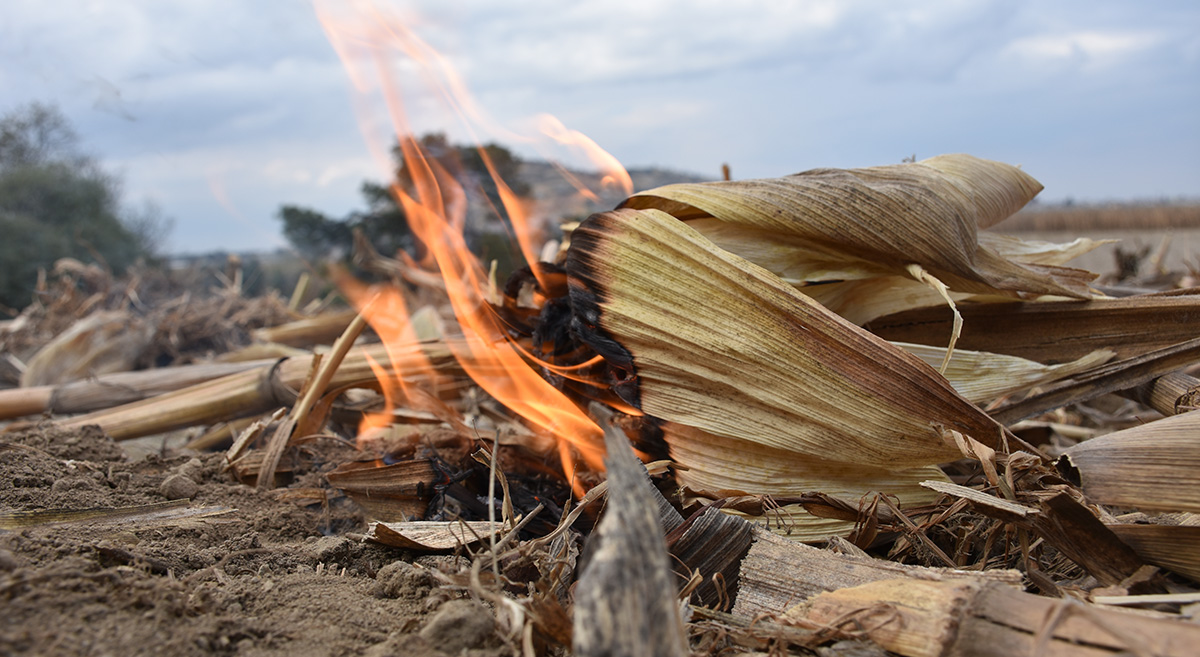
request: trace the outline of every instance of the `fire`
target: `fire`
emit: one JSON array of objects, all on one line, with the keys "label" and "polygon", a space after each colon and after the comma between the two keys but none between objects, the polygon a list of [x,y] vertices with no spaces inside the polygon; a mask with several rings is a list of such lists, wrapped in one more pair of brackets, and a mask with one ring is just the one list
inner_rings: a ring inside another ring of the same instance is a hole
[{"label": "fire", "polygon": [[[474,136],[474,124],[483,122],[482,114],[451,65],[406,25],[372,6],[357,6],[351,16],[331,12],[335,5],[317,4],[319,18],[361,96],[374,90],[381,96],[411,177],[411,189],[394,184],[392,191],[406,215],[410,228],[427,250],[427,263],[439,271],[463,339],[448,342],[457,361],[478,386],[532,425],[555,436],[565,475],[572,481],[578,456],[592,469],[602,470],[602,430],[559,390],[542,378],[532,366],[533,362],[569,376],[574,368],[542,363],[505,336],[504,328],[488,300],[489,281],[481,262],[469,251],[463,235],[467,205],[464,188],[434,159],[423,152],[409,125],[398,68],[415,65],[430,94]],[[386,292],[367,305],[371,292],[359,282],[349,282],[342,287],[392,351],[416,341],[405,300],[398,291]],[[542,289],[551,289],[539,263],[542,237],[526,205],[499,176],[485,149],[478,150],[498,189],[504,209],[513,226],[515,238]],[[580,149],[605,176],[605,182],[629,194],[633,188],[628,174],[613,157],[580,132],[570,130],[552,116],[541,119],[542,133],[561,144]],[[380,381],[389,408],[364,422],[363,430],[388,424],[392,407],[402,399],[410,406],[420,407],[421,393],[404,387],[404,381]],[[386,167],[388,150],[367,136]],[[427,380],[436,381],[434,369],[426,364]],[[581,184],[577,189],[596,196]]]}]

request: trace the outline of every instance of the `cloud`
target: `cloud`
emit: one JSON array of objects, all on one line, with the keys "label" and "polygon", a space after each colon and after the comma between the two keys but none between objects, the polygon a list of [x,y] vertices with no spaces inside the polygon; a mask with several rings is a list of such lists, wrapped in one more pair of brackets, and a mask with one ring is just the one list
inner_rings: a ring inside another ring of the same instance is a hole
[{"label": "cloud", "polygon": [[1007,49],[1008,53],[1035,61],[1054,60],[1073,60],[1093,64],[1111,63],[1161,44],[1165,41],[1161,33],[1145,31],[1114,31],[1081,31],[1053,34],[1042,34],[1020,38],[1012,42]]},{"label": "cloud", "polygon": [[[729,161],[736,176],[778,175],[816,166],[860,166],[955,150],[1021,162],[1044,177],[1057,196],[1200,193],[1200,121],[1191,109],[1200,104],[1199,8],[1192,2],[1159,1],[1146,6],[1106,0],[930,0],[916,4],[877,0],[584,0],[567,4],[553,0],[419,0],[403,5],[418,32],[456,66],[498,128],[479,136],[534,151],[503,131],[546,111],[586,134],[631,166],[657,164],[712,173]],[[305,204],[339,216],[359,206],[358,183],[386,175],[370,149],[386,162],[391,136],[378,103],[356,108],[348,79],[307,0],[174,2],[127,0],[120,3],[15,3],[0,26],[0,113],[29,100],[58,101],[85,139],[85,147],[124,172],[131,201],[150,196],[177,221],[176,246],[255,245],[278,242],[278,227],[271,217],[281,203]],[[411,65],[398,56],[394,81],[404,86],[415,131],[446,130],[459,141],[468,135],[420,83]],[[227,204],[246,218],[237,222],[214,198],[207,179],[219,175]],[[360,130],[355,110],[374,123]]]}]

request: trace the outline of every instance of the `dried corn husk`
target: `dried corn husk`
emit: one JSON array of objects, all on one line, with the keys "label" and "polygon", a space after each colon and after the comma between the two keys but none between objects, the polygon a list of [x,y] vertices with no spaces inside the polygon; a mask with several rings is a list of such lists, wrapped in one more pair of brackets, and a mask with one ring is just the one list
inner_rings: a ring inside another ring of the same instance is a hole
[{"label": "dried corn husk", "polygon": [[[1063,379],[1109,361],[1116,354],[1108,350],[1098,350],[1071,362],[1058,365],[1045,365],[1038,362],[1011,356],[959,349],[954,351],[944,374],[958,392],[973,403],[983,403],[1017,391]],[[906,343],[893,343],[917,356],[931,366],[936,367],[942,363],[946,352],[946,348]]]},{"label": "dried corn husk", "polygon": [[1087,238],[1079,238],[1066,243],[1054,243],[1037,240],[1027,240],[1017,237],[989,231],[982,231],[977,234],[980,244],[1011,260],[1027,264],[1060,266],[1101,246],[1119,241],[1117,240],[1094,240]]},{"label": "dried corn husk", "polygon": [[1096,277],[1089,272],[1050,265],[1031,265],[1005,257],[993,247],[994,241],[981,242],[978,230],[998,223],[1020,209],[1042,189],[1040,183],[1015,167],[966,155],[942,155],[916,163],[856,169],[817,169],[777,179],[670,185],[637,194],[626,201],[623,207],[662,210],[688,223],[718,245],[760,265],[792,283],[853,280],[888,275],[904,275],[907,266],[917,264],[955,291],[988,294],[1025,292],[1087,298],[1093,295],[1086,285]]},{"label": "dried corn husk", "polygon": [[1082,489],[1090,501],[1114,506],[1166,511],[1200,511],[1200,413],[1189,412],[1113,433],[1081,443],[1067,450],[1059,467],[1071,466],[1078,471]]},{"label": "dried corn husk", "polygon": [[997,446],[1003,429],[975,406],[958,395],[945,379],[917,358],[841,319],[765,270],[718,247],[684,223],[658,210],[620,210],[591,217],[573,233],[567,263],[575,328],[623,377],[613,388],[625,401],[649,414],[719,436],[745,440],[823,460],[855,463],[866,468],[911,468],[957,458],[957,450],[940,439],[937,424]]},{"label": "dried corn husk", "polygon": [[[1047,363],[1071,361],[1097,349],[1112,349],[1123,359],[1196,338],[1197,318],[1200,314],[1200,294],[1147,295],[1110,299],[997,303],[959,304],[958,308],[967,327],[958,346],[962,348],[1014,355]],[[901,312],[872,321],[869,327],[872,332],[889,340],[942,346],[951,330],[953,317],[947,308],[927,307]]]},{"label": "dried corn husk", "polygon": [[1200,526],[1176,525],[1119,524],[1108,526],[1122,541],[1134,549],[1146,562],[1168,568],[1200,582]]},{"label": "dried corn husk", "polygon": [[[857,463],[829,461],[749,441],[714,435],[695,428],[667,422],[662,428],[673,460],[687,466],[676,473],[678,483],[693,490],[746,492],[773,498],[797,497],[807,493],[818,492],[849,501],[864,499],[876,493],[882,493],[896,498],[902,507],[935,502],[939,494],[920,486],[920,482],[930,480],[949,481],[937,466],[926,466],[901,470],[866,468]],[[762,516],[743,516],[749,520],[797,540],[812,542],[850,533],[854,526],[853,522],[813,516],[797,503],[772,509]]]},{"label": "dried corn husk", "polygon": [[60,384],[96,375],[132,370],[136,362],[150,344],[155,329],[150,324],[123,311],[107,311],[94,313],[80,320],[40,349],[29,361],[21,379],[22,387]]},{"label": "dried corn husk", "polygon": [[[861,326],[877,318],[911,309],[945,306],[945,301],[937,291],[910,276],[889,275],[863,279],[832,282],[816,285],[800,284],[798,289],[848,320]],[[1019,238],[982,231],[979,235],[980,244],[992,249],[1002,256],[1029,266],[1048,265],[1058,266],[1113,240],[1096,241],[1082,238],[1063,244],[1023,240]],[[949,296],[954,302],[989,303],[1012,302],[1011,296],[951,292]],[[944,340],[944,335],[938,335],[936,340]]]}]

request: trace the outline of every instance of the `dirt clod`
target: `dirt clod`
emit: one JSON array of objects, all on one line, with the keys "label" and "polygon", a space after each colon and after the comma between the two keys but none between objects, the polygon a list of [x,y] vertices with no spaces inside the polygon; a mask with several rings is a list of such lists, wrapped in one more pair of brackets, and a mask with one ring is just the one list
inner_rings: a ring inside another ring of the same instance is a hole
[{"label": "dirt clod", "polygon": [[495,621],[490,611],[479,602],[468,599],[446,601],[429,619],[425,627],[419,631],[419,635],[443,651],[452,654],[457,654],[465,650],[484,647],[495,637]]},{"label": "dirt clod", "polygon": [[438,583],[436,577],[427,569],[402,561],[395,561],[385,566],[377,573],[375,585],[372,590],[373,595],[382,598],[404,598],[418,600],[426,596]]},{"label": "dirt clod", "polygon": [[190,478],[181,474],[172,474],[165,478],[159,488],[161,494],[169,500],[190,499],[196,496],[199,490],[199,486]]}]

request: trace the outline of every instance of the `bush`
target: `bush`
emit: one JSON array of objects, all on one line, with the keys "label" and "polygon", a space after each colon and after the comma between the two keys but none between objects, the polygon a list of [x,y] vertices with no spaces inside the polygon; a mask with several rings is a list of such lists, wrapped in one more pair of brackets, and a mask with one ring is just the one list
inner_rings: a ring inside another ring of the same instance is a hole
[{"label": "bush", "polygon": [[51,267],[59,258],[69,257],[98,264],[117,274],[138,260],[155,256],[167,226],[152,207],[136,213],[121,207],[119,179],[104,171],[96,161],[78,151],[78,138],[58,109],[40,104],[32,104],[0,117],[0,236],[0,304],[19,308],[30,302],[39,269]]}]

